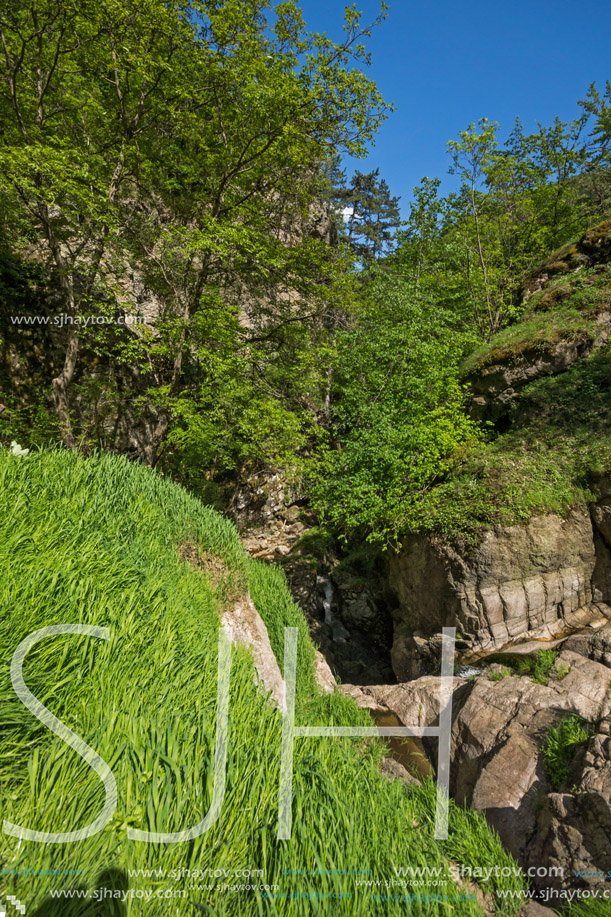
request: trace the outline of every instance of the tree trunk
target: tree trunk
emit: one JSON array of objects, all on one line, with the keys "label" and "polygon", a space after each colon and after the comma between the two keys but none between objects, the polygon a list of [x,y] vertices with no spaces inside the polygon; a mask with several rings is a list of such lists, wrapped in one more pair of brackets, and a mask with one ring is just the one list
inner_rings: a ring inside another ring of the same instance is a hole
[{"label": "tree trunk", "polygon": [[52,380],[54,398],[56,411],[58,415],[63,442],[68,448],[75,449],[76,443],[72,428],[67,390],[74,374],[77,362],[79,346],[78,336],[72,328],[69,333],[69,337],[62,370],[60,374]]}]

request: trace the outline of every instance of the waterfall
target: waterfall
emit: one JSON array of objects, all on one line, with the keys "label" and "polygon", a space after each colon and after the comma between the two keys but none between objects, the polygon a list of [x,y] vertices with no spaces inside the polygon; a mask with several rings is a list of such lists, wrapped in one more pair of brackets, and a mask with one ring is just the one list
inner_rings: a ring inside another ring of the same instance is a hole
[{"label": "waterfall", "polygon": [[333,596],[333,585],[330,577],[326,576],[318,575],[316,583],[323,586],[323,598],[322,602],[324,611],[324,622],[330,627],[332,634],[332,642],[345,643],[350,634],[340,621],[336,620],[332,610]]},{"label": "waterfall", "polygon": [[330,578],[318,576],[316,580],[324,586],[324,596],[323,600],[324,616],[325,623],[332,628],[333,626],[333,614],[331,608],[333,596],[333,587]]}]

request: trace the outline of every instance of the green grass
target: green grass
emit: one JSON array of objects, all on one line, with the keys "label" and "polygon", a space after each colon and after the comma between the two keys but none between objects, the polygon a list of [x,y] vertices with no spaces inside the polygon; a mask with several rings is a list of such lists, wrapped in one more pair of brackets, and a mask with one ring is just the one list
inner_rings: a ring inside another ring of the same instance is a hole
[{"label": "green grass", "polygon": [[564,718],[556,725],[549,729],[542,748],[545,765],[548,777],[553,790],[558,792],[568,778],[572,762],[577,748],[588,740],[590,735],[587,723],[580,717],[574,714]]},{"label": "green grass", "polygon": [[456,465],[448,479],[433,488],[423,503],[420,530],[439,532],[454,540],[477,543],[484,530],[495,524],[508,525],[526,523],[533,515],[551,513],[565,516],[572,507],[585,507],[594,499],[597,482],[611,471],[611,348],[607,345],[560,375],[541,378],[525,388],[513,412],[509,431],[470,451]]},{"label": "green grass", "polygon": [[578,272],[551,279],[543,290],[533,295],[527,304],[528,312],[519,321],[503,329],[489,341],[482,344],[469,354],[462,367],[462,373],[466,376],[475,371],[497,363],[512,364],[525,357],[544,353],[561,340],[594,339],[597,335],[596,318],[603,308],[611,309],[611,271],[607,265],[599,265]]},{"label": "green grass", "polygon": [[494,682],[512,674],[512,669],[517,675],[530,677],[535,683],[547,685],[551,671],[559,652],[555,650],[549,650],[540,650],[530,655],[522,655],[518,653],[500,653],[489,656],[486,662],[503,664],[503,672],[489,673],[488,678]]},{"label": "green grass", "polygon": [[[211,830],[190,843],[154,846],[127,840],[126,827],[169,832],[199,823],[211,803],[215,730],[217,642],[220,609],[248,588],[268,627],[275,652],[282,663],[283,627],[300,628],[297,695],[298,724],[371,724],[366,714],[342,696],[321,696],[316,689],[311,665],[314,649],[300,609],[293,603],[280,570],[248,560],[232,525],[174,483],[123,458],[102,455],[84,459],[59,449],[18,458],[0,449],[1,664],[0,671],[0,794],[3,819],[38,830],[59,831],[85,826],[102,810],[103,788],[92,769],[30,714],[13,693],[7,667],[18,643],[41,626],[74,621],[109,627],[110,642],[77,636],[46,639],[29,654],[24,671],[29,689],[109,763],[117,780],[119,801],[113,821],[99,834],[79,843],[44,845],[0,835],[0,894],[16,894],[36,917],[83,917],[96,914],[160,917],[204,914],[250,917],[339,913],[333,898],[263,898],[260,891],[237,893],[189,889],[192,880],[167,875],[173,869],[263,868],[265,884],[278,885],[280,894],[351,894],[341,905],[343,915],[481,915],[476,902],[404,901],[375,900],[367,889],[356,885],[350,871],[371,869],[370,879],[393,879],[395,866],[448,867],[450,860],[475,867],[513,865],[483,818],[451,804],[449,841],[433,841],[434,784],[408,791],[400,782],[387,783],[377,768],[385,746],[377,741],[302,738],[295,742],[292,840],[276,840],[281,726],[281,717],[254,682],[251,658],[245,650],[234,650],[230,695],[230,739],[225,797],[220,817]],[[51,889],[92,889],[108,883],[134,892],[187,890],[187,898],[141,900],[129,897],[123,910],[81,901],[52,903]],[[17,875],[21,870],[79,870],[77,878]],[[521,887],[519,878],[497,878],[481,884],[487,890]],[[182,545],[195,546],[203,562],[196,566],[180,556]],[[434,895],[456,893],[449,877],[430,890]],[[516,913],[519,902],[506,901],[502,913]],[[160,871],[148,877],[127,874],[139,869]],[[294,871],[326,870],[315,878]]]},{"label": "green grass", "polygon": [[558,655],[558,651],[550,650],[540,650],[531,656],[526,656],[521,658],[516,665],[517,672],[521,675],[525,675],[530,676],[535,683],[546,685],[548,682],[551,670]]},{"label": "green grass", "polygon": [[511,673],[510,669],[506,667],[502,667],[500,671],[490,672],[488,675],[489,680],[494,682],[499,681],[506,677],[510,677]]},{"label": "green grass", "polygon": [[563,913],[568,917],[609,917],[609,899],[599,899],[587,898],[578,903],[571,903]]}]

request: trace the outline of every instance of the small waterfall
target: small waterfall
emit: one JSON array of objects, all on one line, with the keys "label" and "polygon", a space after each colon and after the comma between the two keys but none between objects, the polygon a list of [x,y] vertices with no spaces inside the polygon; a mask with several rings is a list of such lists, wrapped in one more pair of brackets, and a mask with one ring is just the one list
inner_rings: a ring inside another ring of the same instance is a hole
[{"label": "small waterfall", "polygon": [[323,600],[324,616],[325,623],[332,628],[333,626],[333,616],[331,608],[333,596],[333,587],[330,578],[318,576],[317,579],[319,583],[323,585],[324,589],[324,596]]},{"label": "small waterfall", "polygon": [[483,668],[479,668],[467,665],[465,665],[458,668],[455,673],[456,677],[463,678],[469,678],[480,674],[483,672]]},{"label": "small waterfall", "polygon": [[332,641],[338,643],[346,643],[349,633],[340,621],[336,619],[332,609],[333,599],[333,585],[330,577],[317,575],[317,583],[323,587],[323,598],[322,602],[324,611],[324,622],[330,627],[332,635]]}]

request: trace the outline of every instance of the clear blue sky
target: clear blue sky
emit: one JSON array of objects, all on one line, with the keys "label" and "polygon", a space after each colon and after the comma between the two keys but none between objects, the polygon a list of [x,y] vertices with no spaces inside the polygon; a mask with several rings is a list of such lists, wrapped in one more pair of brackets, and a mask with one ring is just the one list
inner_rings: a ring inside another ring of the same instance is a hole
[{"label": "clear blue sky", "polygon": [[[535,130],[537,122],[550,123],[556,115],[567,121],[578,115],[577,100],[586,94],[589,84],[595,80],[601,90],[611,75],[611,0],[453,0],[390,0],[389,16],[367,43],[374,59],[369,70],[386,100],[395,102],[397,109],[382,126],[368,159],[349,163],[349,173],[356,167],[364,171],[379,167],[393,194],[400,195],[404,217],[413,187],[424,176],[446,178],[448,161],[445,144],[470,123],[484,116],[499,122],[507,134],[519,115],[527,131]],[[302,0],[301,4],[308,27],[339,39],[345,4],[342,0]],[[356,5],[364,12],[363,22],[371,22],[379,11],[379,0],[360,0]]]}]

